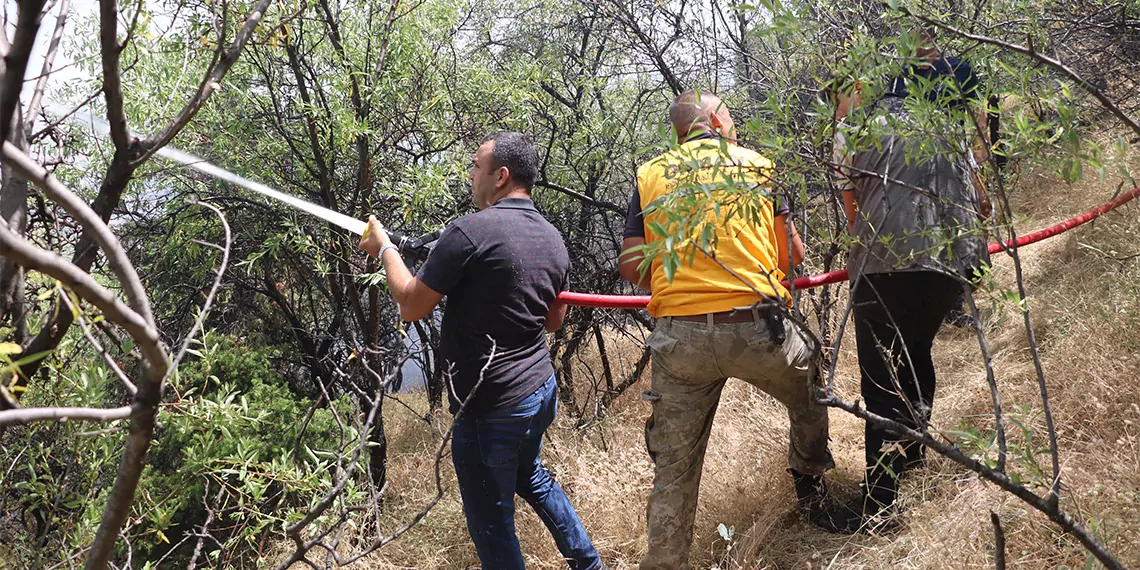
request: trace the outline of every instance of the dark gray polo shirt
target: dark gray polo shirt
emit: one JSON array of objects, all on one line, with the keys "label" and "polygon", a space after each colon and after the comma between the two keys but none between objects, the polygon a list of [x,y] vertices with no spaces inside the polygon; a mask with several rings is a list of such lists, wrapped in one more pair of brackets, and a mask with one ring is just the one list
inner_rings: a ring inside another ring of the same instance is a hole
[{"label": "dark gray polo shirt", "polygon": [[[441,332],[441,350],[445,363],[445,378],[450,370],[449,396],[451,413],[455,413],[474,388],[482,372],[484,379],[464,414],[477,414],[515,404],[538,389],[554,372],[545,337],[546,317],[559,292],[569,289],[570,259],[561,235],[537,210],[529,198],[505,198],[487,209],[457,219],[448,226],[419,272],[418,278],[431,288],[447,297]],[[494,356],[487,365],[493,342],[495,346]]]},{"label": "dark gray polo shirt", "polygon": [[[988,255],[976,190],[969,175],[965,150],[946,142],[948,138],[918,131],[903,99],[889,96],[877,103],[869,116],[846,127],[874,133],[871,137],[861,136],[858,144],[842,160],[840,188],[855,190],[858,209],[847,266],[852,281],[863,274],[909,271],[934,271],[969,279]],[[842,154],[847,139],[839,135],[836,142],[837,152]]]}]

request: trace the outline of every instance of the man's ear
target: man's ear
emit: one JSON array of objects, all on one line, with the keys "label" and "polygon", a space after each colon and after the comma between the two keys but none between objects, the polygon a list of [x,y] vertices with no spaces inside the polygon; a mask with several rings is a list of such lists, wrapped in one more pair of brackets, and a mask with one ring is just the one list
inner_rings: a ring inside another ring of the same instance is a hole
[{"label": "man's ear", "polygon": [[497,169],[497,174],[496,187],[500,188],[505,186],[510,177],[510,171],[506,166],[502,166]]}]

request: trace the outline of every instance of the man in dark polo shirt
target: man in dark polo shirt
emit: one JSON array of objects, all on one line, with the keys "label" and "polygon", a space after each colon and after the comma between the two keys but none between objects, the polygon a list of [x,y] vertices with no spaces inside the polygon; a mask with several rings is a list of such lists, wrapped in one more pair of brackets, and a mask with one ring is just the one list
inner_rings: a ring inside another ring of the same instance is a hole
[{"label": "man in dark polo shirt", "polygon": [[[917,63],[892,80],[888,91],[898,97],[922,97],[942,108],[963,113],[971,112],[981,104],[982,90],[981,83],[971,64],[966,60],[946,54],[937,46],[933,31],[925,27],[918,27],[908,32],[914,40]],[[978,118],[984,128],[986,116],[980,113]]]},{"label": "man in dark polo shirt", "polygon": [[[939,327],[954,303],[989,259],[981,214],[983,195],[971,183],[964,150],[946,139],[930,135],[929,127],[910,111],[903,98],[892,92],[875,101],[863,102],[860,83],[840,76],[829,87],[837,106],[837,177],[852,239],[846,265],[852,281],[850,294],[861,381],[861,395],[867,411],[920,431],[928,429],[936,385],[936,373],[931,351]],[[884,530],[899,525],[898,478],[906,471],[924,463],[924,448],[869,423],[865,424],[865,475],[861,495],[851,506],[843,526],[848,530]]]},{"label": "man in dark polo shirt", "polygon": [[406,321],[427,317],[446,294],[448,298],[442,324],[441,351],[448,368],[450,410],[456,416],[451,450],[468,527],[484,569],[524,569],[524,562],[515,530],[514,497],[516,493],[529,503],[546,525],[571,570],[594,570],[604,567],[567,496],[538,458],[543,434],[552,422],[557,409],[557,384],[544,333],[560,327],[567,307],[557,301],[557,295],[568,288],[570,261],[560,233],[537,212],[529,194],[538,172],[538,155],[531,139],[519,133],[496,133],[488,136],[476,151],[470,173],[473,200],[481,211],[452,221],[416,276],[412,275],[380,224],[372,217],[360,247],[383,261],[390,291]]},{"label": "man in dark polo shirt", "polygon": [[[974,185],[980,189],[983,196],[983,212],[988,208],[988,198],[984,198],[985,192],[980,166],[989,159],[989,142],[986,135],[993,137],[996,133],[989,131],[990,121],[997,119],[986,112],[982,83],[969,61],[945,53],[937,44],[933,29],[921,25],[909,31],[914,41],[917,63],[901,75],[892,79],[887,92],[896,97],[921,97],[947,112],[958,115],[967,132],[977,132],[982,134],[965,138],[972,142],[972,151],[967,154],[969,171]],[[946,322],[958,327],[972,326],[973,318],[964,310],[963,297],[959,296],[945,317]],[[977,121],[976,128],[972,121]]]}]

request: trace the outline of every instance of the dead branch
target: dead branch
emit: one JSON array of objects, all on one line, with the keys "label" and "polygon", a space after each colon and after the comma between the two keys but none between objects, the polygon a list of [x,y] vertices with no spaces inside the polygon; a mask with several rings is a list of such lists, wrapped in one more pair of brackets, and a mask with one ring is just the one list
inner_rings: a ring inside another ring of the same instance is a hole
[{"label": "dead branch", "polygon": [[492,346],[486,362],[475,385],[456,411],[452,424],[445,433],[435,456],[434,467],[436,494],[405,525],[386,537],[380,535],[361,551],[342,559],[334,549],[322,541],[334,530],[340,527],[352,513],[362,507],[349,507],[342,512],[336,523],[309,541],[301,539],[301,532],[329,508],[342,492],[345,485],[352,476],[362,451],[368,445],[367,434],[374,421],[384,390],[383,383],[373,398],[370,412],[364,426],[360,431],[361,439],[348,465],[333,488],[308,512],[304,518],[286,529],[286,535],[295,543],[294,553],[276,566],[277,570],[283,570],[299,562],[315,567],[307,558],[307,553],[315,548],[323,548],[336,566],[347,566],[390,543],[418,524],[442,498],[445,492],[442,482],[441,463],[457,422],[463,417],[470,403],[485,379],[485,372],[496,356],[497,344],[492,338]]},{"label": "dead branch", "polygon": [[85,234],[89,234],[102,250],[112,270],[118,278],[131,307],[149,327],[154,327],[154,322],[146,295],[138,275],[119,241],[92,208],[26,154],[10,143],[3,143],[3,162],[13,168],[22,176],[43,190],[46,195],[60,204],[83,226]]},{"label": "dead branch", "polygon": [[47,85],[47,81],[51,74],[54,66],[54,62],[66,25],[69,16],[70,0],[62,0],[56,21],[56,25],[47,51],[45,55],[40,75],[34,88],[33,94],[26,111],[24,130],[30,134],[41,105],[44,93]]},{"label": "dead branch", "polygon": [[30,56],[34,46],[42,15],[45,0],[20,0],[18,4],[18,18],[13,41],[4,56],[4,67],[2,81],[0,81],[0,141],[8,141],[12,134],[13,121],[19,101]]},{"label": "dead branch", "polygon": [[990,516],[995,538],[995,551],[994,558],[995,570],[1005,570],[1006,566],[1005,554],[1005,538],[1004,531],[1002,527],[999,515],[995,512],[991,511]]},{"label": "dead branch", "polygon": [[[271,0],[259,0],[247,16],[244,24],[235,36],[233,41],[224,51],[219,53],[216,59],[216,65],[212,65],[209,73],[205,74],[196,92],[172,121],[158,133],[148,138],[142,145],[145,150],[134,162],[141,165],[153,152],[169,143],[193,118],[213,93],[221,88],[221,82],[237,60],[246,43],[260,22]],[[106,2],[114,0],[102,0]]]},{"label": "dead branch", "polygon": [[612,389],[603,394],[601,398],[601,407],[606,408],[618,397],[622,394],[639,379],[650,360],[651,350],[647,345],[643,350],[633,369],[627,377],[620,383]]},{"label": "dead branch", "polygon": [[1124,570],[1124,566],[1079,522],[1057,505],[1051,497],[1043,498],[1010,479],[1007,475],[989,467],[979,461],[968,456],[955,446],[934,438],[929,432],[915,430],[897,422],[869,412],[858,404],[846,401],[833,394],[824,394],[818,399],[822,404],[843,410],[864,420],[870,425],[885,430],[898,437],[921,444],[976,473],[982,478],[995,484],[1045,515],[1063,531],[1072,535],[1102,564],[1110,570]]},{"label": "dead branch", "polygon": [[125,419],[131,416],[132,412],[131,406],[124,406],[110,409],[78,407],[22,408],[16,409],[0,410],[0,426],[25,424],[40,421],[76,421],[107,422]]}]

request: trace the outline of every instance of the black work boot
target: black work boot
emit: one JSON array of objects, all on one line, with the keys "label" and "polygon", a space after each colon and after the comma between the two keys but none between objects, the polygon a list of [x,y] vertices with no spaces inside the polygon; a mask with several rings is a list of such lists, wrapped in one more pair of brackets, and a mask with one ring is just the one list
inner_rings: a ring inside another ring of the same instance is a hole
[{"label": "black work boot", "polygon": [[884,470],[870,470],[861,488],[861,497],[847,507],[851,510],[858,511],[859,521],[854,532],[882,534],[895,529],[900,525],[901,512],[897,504],[898,484],[897,478]]},{"label": "black work boot", "polygon": [[852,534],[858,529],[861,522],[861,513],[855,511],[846,506],[830,500],[829,495],[829,486],[824,476],[804,474],[793,469],[787,471],[792,475],[797,497],[797,505],[801,511],[810,522],[829,532],[845,534]]}]

